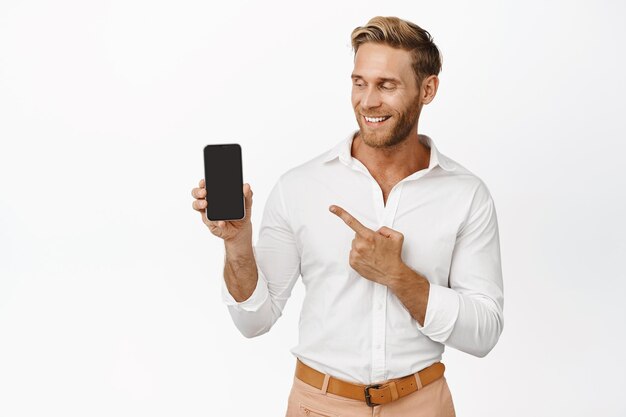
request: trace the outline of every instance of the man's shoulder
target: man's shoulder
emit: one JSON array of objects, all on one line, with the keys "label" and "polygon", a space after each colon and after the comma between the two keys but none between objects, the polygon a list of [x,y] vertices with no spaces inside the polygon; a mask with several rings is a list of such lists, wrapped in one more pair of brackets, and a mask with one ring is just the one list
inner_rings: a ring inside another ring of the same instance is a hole
[{"label": "man's shoulder", "polygon": [[327,158],[332,149],[326,149],[326,150],[307,160],[290,168],[282,174],[280,176],[280,181],[284,183],[302,182],[303,180],[319,178],[327,171]]},{"label": "man's shoulder", "polygon": [[439,151],[438,155],[439,163],[438,172],[442,175],[450,177],[455,179],[459,179],[469,181],[474,181],[479,178],[475,173],[470,170],[465,166],[454,159],[444,154]]},{"label": "man's shoulder", "polygon": [[491,195],[489,189],[483,179],[477,174],[462,164],[446,155],[440,154],[441,161],[448,169],[439,171],[448,178],[450,187],[454,187],[459,196],[465,195],[473,199],[477,198],[482,199],[491,199]]}]

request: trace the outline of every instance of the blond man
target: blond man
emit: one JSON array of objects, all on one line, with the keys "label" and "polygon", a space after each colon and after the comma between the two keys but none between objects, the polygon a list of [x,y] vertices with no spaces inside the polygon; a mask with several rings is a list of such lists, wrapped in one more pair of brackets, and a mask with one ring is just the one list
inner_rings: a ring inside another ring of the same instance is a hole
[{"label": "blond man", "polygon": [[438,151],[431,137],[417,132],[421,109],[433,100],[438,89],[442,55],[428,32],[415,24],[395,17],[376,17],[352,32],[352,44],[355,54],[352,82],[352,105],[359,128],[328,151],[282,174],[268,197],[256,245],[252,245],[252,191],[248,183],[243,186],[247,214],[243,221],[211,221],[207,220],[204,181],[192,190],[193,206],[213,234],[223,239],[225,250],[223,297],[236,326],[247,338],[267,333],[279,317],[299,276],[306,289],[300,320],[298,345],[291,350],[297,361],[286,416],[455,416],[454,406],[441,359],[446,345],[481,358],[496,345],[503,328],[503,288],[498,225],[494,202],[484,182],[457,162]]}]

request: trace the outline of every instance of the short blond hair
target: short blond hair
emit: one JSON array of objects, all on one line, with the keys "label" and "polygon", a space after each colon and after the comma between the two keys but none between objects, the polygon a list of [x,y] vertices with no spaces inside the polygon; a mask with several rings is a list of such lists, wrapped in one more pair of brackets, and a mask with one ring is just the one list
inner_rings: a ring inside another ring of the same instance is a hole
[{"label": "short blond hair", "polygon": [[413,59],[412,66],[416,77],[418,88],[423,80],[430,75],[438,75],[441,70],[442,62],[442,56],[431,35],[425,30],[413,23],[396,17],[386,17],[378,16],[369,20],[366,25],[355,28],[350,36],[355,55],[362,44],[369,42],[389,45],[389,46],[409,51]]}]

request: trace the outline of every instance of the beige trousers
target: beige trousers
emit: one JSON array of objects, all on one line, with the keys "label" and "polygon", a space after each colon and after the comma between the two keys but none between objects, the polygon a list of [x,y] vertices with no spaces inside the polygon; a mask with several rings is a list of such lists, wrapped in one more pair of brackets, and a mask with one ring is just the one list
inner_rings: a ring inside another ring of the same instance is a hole
[{"label": "beige trousers", "polygon": [[370,407],[364,402],[335,395],[313,387],[294,377],[293,383],[288,402],[286,417],[392,417],[455,417],[455,412],[451,394],[444,375],[443,377],[404,397],[387,404]]}]

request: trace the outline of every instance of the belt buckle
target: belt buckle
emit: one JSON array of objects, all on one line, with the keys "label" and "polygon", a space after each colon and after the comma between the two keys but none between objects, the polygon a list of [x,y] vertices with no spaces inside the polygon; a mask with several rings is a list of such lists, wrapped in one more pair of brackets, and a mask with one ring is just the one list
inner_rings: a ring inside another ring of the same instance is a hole
[{"label": "belt buckle", "polygon": [[372,388],[377,389],[379,388],[383,385],[379,384],[372,384],[374,385],[370,385],[366,386],[364,390],[365,394],[365,399],[366,403],[369,407],[373,407],[381,404],[375,404],[371,402],[371,395],[368,390]]}]

